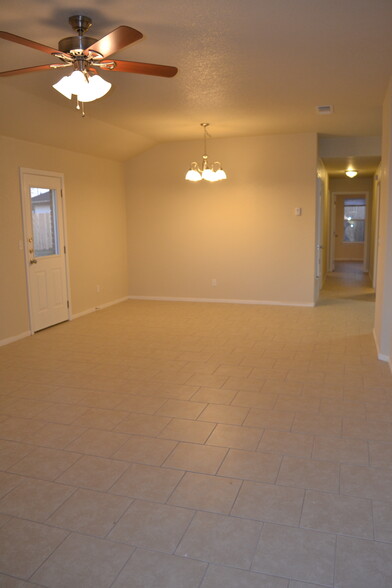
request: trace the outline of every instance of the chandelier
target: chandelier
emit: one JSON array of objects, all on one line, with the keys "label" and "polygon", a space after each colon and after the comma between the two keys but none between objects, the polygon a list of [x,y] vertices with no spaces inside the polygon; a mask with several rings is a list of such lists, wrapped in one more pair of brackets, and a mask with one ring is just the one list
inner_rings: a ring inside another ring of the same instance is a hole
[{"label": "chandelier", "polygon": [[216,161],[209,165],[207,151],[207,136],[209,136],[207,129],[210,123],[201,123],[201,125],[204,129],[204,151],[201,169],[196,161],[192,162],[190,168],[186,174],[185,179],[193,182],[197,182],[203,179],[212,182],[223,180],[227,178],[226,174],[222,168],[220,162]]}]

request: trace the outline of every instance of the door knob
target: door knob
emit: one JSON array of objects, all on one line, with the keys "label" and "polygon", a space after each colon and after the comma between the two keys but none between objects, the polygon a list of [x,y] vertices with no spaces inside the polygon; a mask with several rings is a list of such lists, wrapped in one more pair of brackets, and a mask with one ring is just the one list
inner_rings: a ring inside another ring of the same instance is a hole
[{"label": "door knob", "polygon": [[33,258],[34,259],[30,259],[30,264],[36,264],[37,263],[37,259]]}]

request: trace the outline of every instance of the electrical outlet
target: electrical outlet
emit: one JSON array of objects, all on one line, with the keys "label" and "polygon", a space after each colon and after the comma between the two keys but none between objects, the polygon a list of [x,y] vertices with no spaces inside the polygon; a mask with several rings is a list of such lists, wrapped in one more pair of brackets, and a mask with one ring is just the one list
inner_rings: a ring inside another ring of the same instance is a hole
[{"label": "electrical outlet", "polygon": [[217,278],[216,280],[215,278],[211,280],[211,286],[213,287],[217,286]]},{"label": "electrical outlet", "polygon": [[97,285],[96,288],[96,292],[99,293],[100,291],[100,285]]}]

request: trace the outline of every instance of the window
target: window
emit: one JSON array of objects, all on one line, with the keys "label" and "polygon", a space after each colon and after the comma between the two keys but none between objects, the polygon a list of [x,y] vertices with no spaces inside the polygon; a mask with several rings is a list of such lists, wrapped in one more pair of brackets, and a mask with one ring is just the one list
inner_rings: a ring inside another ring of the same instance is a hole
[{"label": "window", "polygon": [[56,231],[56,203],[55,190],[43,188],[30,187],[32,222],[34,241],[34,256],[39,257],[58,254],[58,241]]},{"label": "window", "polygon": [[355,199],[344,199],[344,242],[350,242],[363,243],[365,239],[366,202],[365,198],[359,198]]}]

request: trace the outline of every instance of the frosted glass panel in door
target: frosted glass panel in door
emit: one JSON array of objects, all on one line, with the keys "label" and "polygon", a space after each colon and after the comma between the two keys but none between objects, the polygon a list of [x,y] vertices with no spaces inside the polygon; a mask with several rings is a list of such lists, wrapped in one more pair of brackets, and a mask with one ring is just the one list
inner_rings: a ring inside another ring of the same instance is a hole
[{"label": "frosted glass panel in door", "polygon": [[32,225],[33,233],[34,257],[40,257],[53,255],[57,255],[59,251],[57,224],[56,195],[56,191],[53,189],[30,187]]}]

